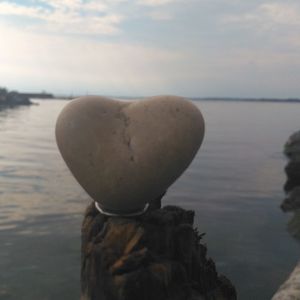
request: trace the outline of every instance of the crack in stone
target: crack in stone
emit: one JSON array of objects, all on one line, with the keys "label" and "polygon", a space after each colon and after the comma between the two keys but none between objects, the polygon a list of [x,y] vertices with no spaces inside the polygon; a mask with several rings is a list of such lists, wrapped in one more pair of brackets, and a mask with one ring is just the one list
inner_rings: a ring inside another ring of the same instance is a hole
[{"label": "crack in stone", "polygon": [[130,125],[130,118],[123,112],[124,107],[121,107],[117,115],[119,119],[121,119],[124,123],[124,130],[122,131],[122,135],[124,143],[127,146],[130,153],[130,161],[135,162],[134,151],[133,147],[132,146],[132,139],[129,133],[128,132],[128,128]]}]

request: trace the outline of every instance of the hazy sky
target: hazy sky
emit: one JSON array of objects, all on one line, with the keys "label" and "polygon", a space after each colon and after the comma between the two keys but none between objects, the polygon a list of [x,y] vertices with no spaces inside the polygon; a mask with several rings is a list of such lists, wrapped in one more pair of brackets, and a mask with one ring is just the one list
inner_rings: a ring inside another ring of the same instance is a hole
[{"label": "hazy sky", "polygon": [[259,0],[101,0],[97,1],[77,0],[20,0],[0,1],[0,85],[24,91],[38,91],[45,90],[56,93],[120,95],[140,95],[175,94],[189,96],[293,97],[300,97],[300,0],[269,1]]}]

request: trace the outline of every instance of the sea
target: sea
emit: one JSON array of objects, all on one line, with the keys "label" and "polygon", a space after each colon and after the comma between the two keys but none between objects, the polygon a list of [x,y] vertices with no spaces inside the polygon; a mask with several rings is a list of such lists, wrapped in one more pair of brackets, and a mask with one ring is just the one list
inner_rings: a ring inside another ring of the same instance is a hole
[{"label": "sea", "polygon": [[[208,256],[215,261],[218,272],[228,277],[236,287],[239,300],[269,300],[295,266],[300,257],[300,241],[293,238],[288,230],[288,225],[294,215],[281,212],[280,205],[285,197],[283,186],[286,180],[284,169],[287,161],[283,153],[283,146],[291,134],[300,129],[300,104],[296,103],[210,100],[212,101],[193,101],[201,110],[205,119],[206,131],[203,144],[193,162],[185,172],[169,189],[163,200],[163,205],[176,205],[195,211],[195,225],[201,233],[205,233],[202,242],[208,246]],[[36,105],[0,110],[0,300],[72,300],[80,298],[80,231],[84,210],[91,200],[71,175],[60,155],[55,142],[54,131],[57,116],[68,100],[34,100]]]}]

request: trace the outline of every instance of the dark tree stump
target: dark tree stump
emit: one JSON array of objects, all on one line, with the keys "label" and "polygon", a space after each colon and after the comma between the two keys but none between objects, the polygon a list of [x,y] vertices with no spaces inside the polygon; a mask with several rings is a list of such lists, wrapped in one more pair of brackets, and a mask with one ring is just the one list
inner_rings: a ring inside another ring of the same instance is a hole
[{"label": "dark tree stump", "polygon": [[81,300],[198,300],[202,299],[217,300],[232,300],[236,299],[235,289],[231,283],[226,277],[218,275],[214,262],[206,257],[207,249],[200,241],[202,237],[193,227],[194,212],[185,210],[181,208],[172,206],[151,210],[141,216],[132,218],[108,217],[100,213],[95,208],[93,203],[86,210],[82,228],[82,256],[81,279]]}]

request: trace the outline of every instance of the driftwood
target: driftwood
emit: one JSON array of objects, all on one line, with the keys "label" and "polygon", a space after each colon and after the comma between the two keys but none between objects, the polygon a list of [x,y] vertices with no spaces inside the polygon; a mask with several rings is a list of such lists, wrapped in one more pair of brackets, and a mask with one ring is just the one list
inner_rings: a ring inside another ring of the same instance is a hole
[{"label": "driftwood", "polygon": [[[206,257],[207,249],[200,241],[203,235],[193,228],[194,212],[173,206],[168,206],[161,209],[157,207],[152,208],[142,216],[132,218],[110,217],[103,215],[96,210],[93,203],[86,210],[82,228],[82,255],[81,278],[81,300],[228,300],[236,300],[236,291],[230,281],[225,277],[217,273],[214,262]],[[153,206],[160,206],[158,202]]]}]

